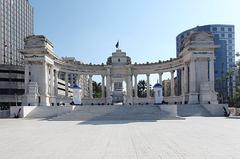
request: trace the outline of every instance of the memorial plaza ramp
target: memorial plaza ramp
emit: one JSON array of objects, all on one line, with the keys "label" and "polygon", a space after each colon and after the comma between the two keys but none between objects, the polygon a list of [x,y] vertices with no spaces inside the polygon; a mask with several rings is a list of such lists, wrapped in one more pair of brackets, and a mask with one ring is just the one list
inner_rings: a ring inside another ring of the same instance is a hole
[{"label": "memorial plaza ramp", "polygon": [[201,105],[162,105],[158,106],[150,105],[134,105],[130,106],[110,105],[112,106],[107,105],[101,106],[103,105],[99,106],[80,106],[76,107],[73,111],[54,117],[49,119],[49,120],[56,121],[69,121],[102,120],[150,120],[173,119],[181,119],[181,117],[194,116],[211,116],[211,113]]}]

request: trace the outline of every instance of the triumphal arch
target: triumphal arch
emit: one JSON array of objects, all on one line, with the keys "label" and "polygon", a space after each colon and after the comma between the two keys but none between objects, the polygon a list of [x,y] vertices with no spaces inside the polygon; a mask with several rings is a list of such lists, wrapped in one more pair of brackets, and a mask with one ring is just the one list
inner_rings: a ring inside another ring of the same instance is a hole
[{"label": "triumphal arch", "polygon": [[[100,65],[86,64],[76,61],[66,61],[58,57],[53,51],[53,45],[45,36],[31,36],[25,39],[25,49],[20,51],[23,53],[25,61],[25,97],[24,103],[27,105],[37,105],[41,106],[56,105],[63,100],[71,102],[71,99],[68,95],[69,91],[69,74],[75,74],[78,82],[80,76],[84,75],[88,81],[87,91],[88,96],[83,96],[82,104],[95,104],[100,103],[107,104],[111,104],[115,101],[119,100],[123,100],[125,104],[142,104],[146,103],[153,104],[155,100],[150,95],[150,84],[149,80],[150,74],[159,74],[159,84],[162,85],[162,74],[166,72],[171,72],[171,95],[167,97],[163,97],[163,100],[168,103],[189,104],[217,104],[217,95],[214,89],[214,49],[218,46],[214,45],[213,36],[205,32],[197,32],[192,34],[186,39],[183,50],[178,58],[172,58],[166,61],[158,61],[154,63],[146,63],[142,64],[132,63],[130,58],[122,50],[118,49],[108,58],[106,63]],[[137,81],[139,75],[146,75],[147,79],[147,94],[146,98],[139,98],[137,95]],[[102,98],[95,99],[93,96],[92,75],[100,75],[102,79]],[[175,88],[174,75],[174,71],[179,71],[181,75],[179,80],[181,81],[181,94],[176,96],[174,89]],[[60,97],[58,91],[60,87],[58,81],[60,73],[65,76],[65,84],[63,88],[61,84],[61,90],[66,92]],[[123,92],[123,82],[126,83],[126,92]]]}]

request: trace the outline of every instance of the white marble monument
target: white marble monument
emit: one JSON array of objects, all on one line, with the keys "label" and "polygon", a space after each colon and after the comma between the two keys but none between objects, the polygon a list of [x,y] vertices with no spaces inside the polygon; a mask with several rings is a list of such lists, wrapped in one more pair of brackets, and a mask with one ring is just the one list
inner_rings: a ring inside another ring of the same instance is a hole
[{"label": "white marble monument", "polygon": [[[125,101],[126,104],[132,104],[147,103],[152,104],[156,102],[154,98],[150,96],[150,78],[151,74],[159,74],[160,84],[162,83],[162,74],[166,72],[171,72],[171,97],[163,97],[164,101],[170,103],[179,103],[198,104],[202,103],[217,104],[217,96],[214,87],[214,49],[218,46],[214,45],[213,37],[211,34],[203,32],[196,32],[189,35],[185,42],[184,48],[179,57],[164,61],[159,61],[155,63],[132,64],[131,59],[122,50],[118,49],[107,60],[106,64],[97,65],[91,64],[86,64],[76,61],[69,61],[67,62],[57,57],[53,51],[53,46],[49,40],[43,36],[31,36],[25,39],[25,49],[21,51],[24,56],[25,64],[25,83],[27,90],[31,84],[29,81],[38,83],[37,84],[39,95],[38,103],[32,101],[29,95],[24,105],[40,105],[44,106],[57,105],[63,98],[66,101],[73,101],[69,95],[68,74],[75,74],[79,76],[88,76],[88,96],[81,99],[81,103],[86,104],[97,104],[101,103],[106,104],[113,104],[114,100],[126,98]],[[138,75],[146,75],[147,81],[147,94],[146,98],[139,98],[137,94],[137,81]],[[94,98],[93,95],[92,77],[99,74],[102,78],[102,98]],[[181,70],[181,95],[176,95],[174,90],[175,86],[174,77],[174,72],[177,70]],[[121,85],[122,82],[126,83],[126,95],[124,98],[122,95],[121,90],[115,90],[113,85],[117,83]],[[59,86],[58,79],[59,72],[64,73],[65,75],[65,86]],[[59,97],[57,89],[65,90],[65,96]],[[122,98],[116,98],[119,94]],[[34,100],[37,100],[34,95]]]}]

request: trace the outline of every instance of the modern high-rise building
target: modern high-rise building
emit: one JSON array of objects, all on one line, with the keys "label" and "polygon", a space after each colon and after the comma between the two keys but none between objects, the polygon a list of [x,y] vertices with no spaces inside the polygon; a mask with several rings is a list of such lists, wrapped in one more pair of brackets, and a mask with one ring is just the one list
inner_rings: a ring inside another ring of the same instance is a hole
[{"label": "modern high-rise building", "polygon": [[34,29],[33,18],[33,9],[30,4],[29,0],[0,0],[0,67],[0,106],[19,105],[21,104],[21,97],[24,93],[24,69],[23,65],[24,65],[23,55],[18,51],[24,48],[24,39],[29,36],[33,34]]},{"label": "modern high-rise building", "polygon": [[[219,96],[222,100],[226,100],[227,97],[232,95],[233,91],[234,83],[235,82],[230,79],[226,79],[227,72],[234,68],[235,66],[235,36],[234,25],[228,25],[218,24],[214,25],[210,25],[198,26],[194,28],[192,28],[181,33],[176,37],[176,49],[177,57],[182,50],[184,46],[184,41],[188,35],[193,32],[197,32],[202,31],[210,33],[212,33],[214,37],[214,43],[220,47],[215,50],[215,89],[218,93],[219,91]],[[178,78],[180,74],[178,72]]]}]

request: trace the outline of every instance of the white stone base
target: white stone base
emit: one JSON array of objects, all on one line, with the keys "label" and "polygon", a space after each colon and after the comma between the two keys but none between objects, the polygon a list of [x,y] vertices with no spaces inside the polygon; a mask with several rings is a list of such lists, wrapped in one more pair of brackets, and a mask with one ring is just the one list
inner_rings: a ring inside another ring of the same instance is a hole
[{"label": "white stone base", "polygon": [[189,93],[189,97],[188,104],[199,104],[198,93]]}]

